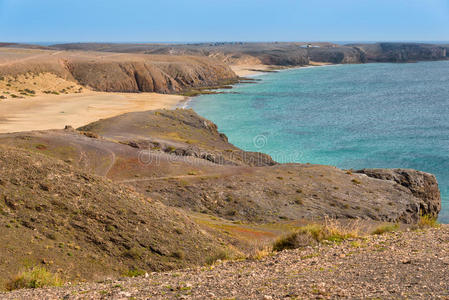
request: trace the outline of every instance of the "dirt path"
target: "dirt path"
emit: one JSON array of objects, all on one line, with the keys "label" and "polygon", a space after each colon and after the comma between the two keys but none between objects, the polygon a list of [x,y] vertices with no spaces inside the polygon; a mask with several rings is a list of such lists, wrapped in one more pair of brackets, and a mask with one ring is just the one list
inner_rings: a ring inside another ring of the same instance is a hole
[{"label": "dirt path", "polygon": [[337,298],[356,299],[449,299],[449,226],[445,225],[440,228],[423,231],[400,232],[378,236],[370,236],[366,239],[349,241],[340,244],[322,245],[301,250],[289,250],[260,260],[227,262],[206,268],[162,273],[151,273],[146,277],[81,285],[70,287],[18,291],[0,296],[5,299],[168,299],[333,299]]},{"label": "dirt path", "polygon": [[110,171],[113,167],[116,161],[116,156],[114,152],[112,150],[106,149],[111,155],[111,161],[103,176],[105,176],[106,177],[109,173]]},{"label": "dirt path", "polygon": [[118,181],[118,183],[128,183],[139,182],[152,181],[165,180],[174,179],[193,178],[197,178],[212,177],[221,176],[224,174],[222,173],[216,173],[214,174],[192,175],[168,176],[166,177],[144,178],[132,179]]}]

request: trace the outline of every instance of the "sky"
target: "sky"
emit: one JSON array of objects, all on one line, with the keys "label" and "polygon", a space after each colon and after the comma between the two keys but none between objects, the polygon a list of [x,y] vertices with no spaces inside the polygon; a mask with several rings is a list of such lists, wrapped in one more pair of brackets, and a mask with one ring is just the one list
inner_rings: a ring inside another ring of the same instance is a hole
[{"label": "sky", "polygon": [[252,0],[5,0],[0,0],[0,42],[191,42],[214,41],[449,41],[449,0]]}]

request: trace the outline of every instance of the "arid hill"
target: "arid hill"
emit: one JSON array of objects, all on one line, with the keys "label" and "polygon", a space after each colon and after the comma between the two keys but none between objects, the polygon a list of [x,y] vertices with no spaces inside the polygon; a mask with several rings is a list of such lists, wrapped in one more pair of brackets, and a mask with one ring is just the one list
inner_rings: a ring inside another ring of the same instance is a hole
[{"label": "arid hill", "polygon": [[181,207],[187,210],[212,214],[231,220],[266,222],[320,218],[327,216],[339,218],[358,218],[393,222],[416,223],[421,215],[437,216],[440,208],[440,196],[435,177],[426,173],[410,170],[394,170],[390,171],[374,170],[360,172],[343,171],[333,167],[303,164],[277,164],[267,155],[243,151],[228,143],[226,137],[218,132],[214,124],[200,117],[190,110],[177,109],[131,113],[93,123],[83,127],[79,131],[67,130],[39,131],[0,135],[1,144],[24,148],[66,161],[74,166],[131,186],[137,191],[170,206]]},{"label": "arid hill", "polygon": [[179,93],[191,88],[217,85],[234,81],[237,77],[227,65],[211,58],[194,56],[147,55],[137,54],[125,54],[78,51],[64,51],[6,48],[0,48],[0,76],[9,78],[25,74],[42,74],[51,73],[61,78],[84,86],[97,91],[118,92],[142,92]]},{"label": "arid hill", "polygon": [[424,216],[437,217],[441,204],[437,182],[433,175],[413,170],[382,170],[344,171],[333,167],[304,164],[278,164],[267,155],[243,151],[230,144],[213,123],[188,110],[177,109],[130,113],[92,123],[76,130],[70,127],[64,129],[0,134],[0,213],[1,232],[0,270],[4,275],[0,283],[4,287],[14,281],[14,276],[34,266],[42,266],[68,280],[75,282],[121,276],[133,276],[151,271],[164,270],[211,263],[218,259],[246,256],[263,246],[272,243],[276,237],[312,220],[319,222],[327,217],[348,220],[357,218],[373,222],[395,222],[415,224]]},{"label": "arid hill", "polygon": [[[280,67],[302,66],[312,64],[329,64],[379,62],[405,62],[425,60],[443,60],[449,58],[448,45],[415,44],[409,43],[391,43],[340,45],[329,43],[219,43],[189,44],[104,44],[92,43],[64,44],[47,47],[5,43],[0,45],[0,87],[5,89],[4,85],[13,84],[19,75],[29,77],[56,75],[59,79],[61,88],[57,91],[47,90],[47,93],[79,91],[82,87],[98,91],[113,92],[132,92],[187,93],[191,90],[218,87],[237,82],[237,75],[228,67],[237,65],[258,66],[262,65]],[[35,81],[30,81],[31,87],[17,90],[25,95],[27,90],[32,92]]]},{"label": "arid hill", "polygon": [[231,261],[218,264],[212,269],[196,269],[152,274],[147,278],[143,277],[117,281],[109,281],[57,288],[22,290],[0,295],[3,299],[42,299],[46,297],[54,299],[121,299],[125,298],[138,299],[306,299],[447,299],[449,292],[449,259],[447,255],[447,247],[449,243],[449,227],[443,224],[441,227],[422,231],[401,232],[372,236],[362,239],[355,239],[341,243],[333,243],[293,250],[289,250],[257,260]]},{"label": "arid hill", "polygon": [[449,58],[449,45],[418,44],[414,43],[388,43],[341,45],[329,43],[305,43],[222,43],[180,44],[108,44],[86,43],[53,45],[54,48],[68,50],[74,49],[81,50],[90,50],[110,52],[160,54],[181,55],[191,55],[215,57],[229,64],[255,64],[259,63],[268,65],[291,66],[307,65],[311,62],[346,63],[360,63],[381,61],[386,62],[402,62],[428,60],[444,60]]},{"label": "arid hill", "polygon": [[219,244],[217,237],[206,233],[181,211],[166,206],[127,187],[79,170],[62,161],[39,153],[5,147],[0,145],[0,233],[1,248],[0,255],[1,289],[20,272],[30,266],[43,265],[48,269],[59,273],[65,280],[94,280],[125,275],[134,270],[164,270],[202,264],[225,247]]},{"label": "arid hill", "polygon": [[356,49],[362,52],[367,62],[413,62],[427,60],[443,60],[449,58],[449,45],[436,45],[413,43],[377,43],[375,44],[371,44],[351,45]]}]

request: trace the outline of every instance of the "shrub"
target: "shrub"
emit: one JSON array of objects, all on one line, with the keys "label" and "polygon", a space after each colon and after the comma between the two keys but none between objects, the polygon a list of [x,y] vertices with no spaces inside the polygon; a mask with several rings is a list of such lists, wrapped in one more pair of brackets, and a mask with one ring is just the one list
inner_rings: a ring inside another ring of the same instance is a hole
[{"label": "shrub", "polygon": [[440,226],[440,225],[437,220],[438,219],[429,215],[424,215],[422,216],[421,216],[418,222],[417,226],[422,229],[425,228],[436,228]]},{"label": "shrub", "polygon": [[25,92],[29,94],[35,94],[35,91],[34,90],[26,89],[28,88],[24,89],[24,93]]},{"label": "shrub", "polygon": [[165,152],[167,152],[171,153],[175,151],[176,149],[176,148],[172,146],[168,146],[165,150]]},{"label": "shrub", "polygon": [[179,259],[181,260],[185,258],[185,254],[184,251],[180,250],[176,250],[178,251],[174,251],[171,256],[174,258]]},{"label": "shrub", "polygon": [[123,252],[123,256],[133,259],[140,259],[142,258],[144,254],[144,250],[142,248],[138,247],[134,247],[130,249]]},{"label": "shrub", "polygon": [[131,269],[125,272],[123,275],[127,277],[136,277],[145,275],[146,271],[140,269],[134,268],[132,269]]},{"label": "shrub", "polygon": [[249,257],[250,259],[259,260],[263,259],[264,258],[273,254],[273,253],[270,248],[266,247],[263,248],[258,250],[254,253],[254,254]]},{"label": "shrub", "polygon": [[371,233],[374,234],[380,235],[382,234],[395,231],[399,229],[399,225],[397,224],[384,224],[379,226]]},{"label": "shrub", "polygon": [[340,242],[349,238],[356,238],[360,236],[360,229],[357,221],[353,222],[347,226],[343,226],[335,220],[326,219],[324,224],[309,224],[298,229],[294,232],[282,237],[275,242],[273,246],[273,251],[280,251],[286,249],[294,249],[303,247],[320,242],[326,241],[335,242]]},{"label": "shrub", "polygon": [[296,196],[295,203],[295,204],[299,205],[303,205],[304,203],[303,199],[299,196],[297,198]]},{"label": "shrub", "polygon": [[97,139],[99,138],[99,135],[93,132],[87,131],[80,131],[80,134],[85,135],[87,137]]},{"label": "shrub", "polygon": [[236,254],[234,253],[229,249],[223,249],[206,258],[206,264],[211,265],[215,263],[216,261],[221,260],[229,260],[235,258],[237,258]]},{"label": "shrub", "polygon": [[58,275],[50,272],[43,267],[34,267],[33,269],[25,271],[21,273],[15,278],[7,284],[7,289],[11,290],[23,288],[38,288],[50,286],[62,286],[63,282]]}]

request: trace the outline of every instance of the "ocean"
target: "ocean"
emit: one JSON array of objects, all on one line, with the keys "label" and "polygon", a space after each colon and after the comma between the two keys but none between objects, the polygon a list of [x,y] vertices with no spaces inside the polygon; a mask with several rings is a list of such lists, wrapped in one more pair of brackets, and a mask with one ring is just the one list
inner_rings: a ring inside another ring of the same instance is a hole
[{"label": "ocean", "polygon": [[333,165],[343,169],[378,168],[412,168],[436,174],[442,196],[442,210],[438,221],[449,224],[449,61],[400,64],[378,63],[374,64],[342,65],[293,69],[256,76],[260,81],[255,84],[238,84],[231,90],[223,90],[225,94],[203,95],[193,99],[187,104],[201,115],[216,123],[220,131],[227,135],[230,142],[245,150],[262,152],[272,155],[276,161]]}]

